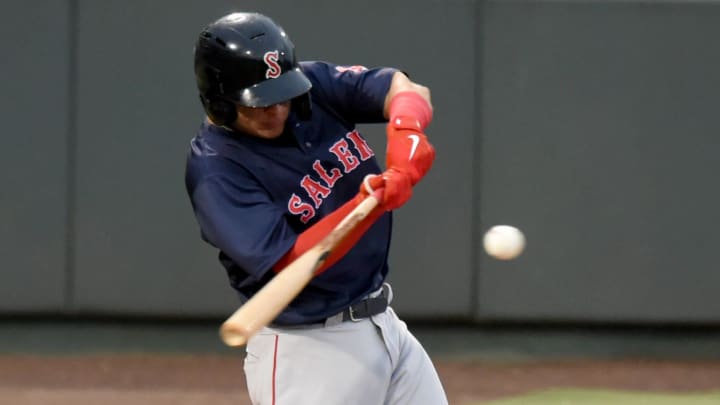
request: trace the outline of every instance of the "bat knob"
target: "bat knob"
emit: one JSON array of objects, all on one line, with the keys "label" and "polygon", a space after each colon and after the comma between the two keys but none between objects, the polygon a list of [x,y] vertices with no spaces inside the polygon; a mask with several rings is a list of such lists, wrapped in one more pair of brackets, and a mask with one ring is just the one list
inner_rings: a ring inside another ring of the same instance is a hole
[{"label": "bat knob", "polygon": [[240,328],[234,327],[224,324],[220,329],[220,337],[223,342],[227,345],[231,347],[240,347],[246,344],[248,339],[249,332]]}]

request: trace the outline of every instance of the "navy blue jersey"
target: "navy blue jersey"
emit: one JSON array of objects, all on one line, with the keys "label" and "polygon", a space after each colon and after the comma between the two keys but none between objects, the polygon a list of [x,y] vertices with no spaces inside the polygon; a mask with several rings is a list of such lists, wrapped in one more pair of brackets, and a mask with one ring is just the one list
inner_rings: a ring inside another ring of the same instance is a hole
[{"label": "navy blue jersey", "polygon": [[[323,62],[301,62],[301,68],[311,82],[312,118],[302,122],[291,112],[282,136],[270,140],[246,135],[204,122],[192,141],[186,168],[186,186],[204,240],[220,250],[219,257],[227,272],[231,284],[245,301],[275,275],[271,268],[294,244],[298,235],[320,219],[337,209],[357,194],[365,175],[382,173],[373,151],[355,127],[356,123],[384,122],[383,105],[395,70],[388,68],[372,69],[346,68]],[[342,259],[312,281],[274,322],[280,325],[314,323],[339,312],[380,287],[388,272],[387,260],[391,230],[391,214],[387,213],[380,218]]]}]

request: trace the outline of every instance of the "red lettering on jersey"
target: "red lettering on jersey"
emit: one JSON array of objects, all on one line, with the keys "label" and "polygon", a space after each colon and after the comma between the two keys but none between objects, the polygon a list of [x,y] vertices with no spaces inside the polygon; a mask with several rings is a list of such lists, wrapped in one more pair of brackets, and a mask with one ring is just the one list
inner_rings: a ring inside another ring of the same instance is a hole
[{"label": "red lettering on jersey", "polygon": [[265,77],[268,79],[273,79],[279,77],[281,74],[281,68],[277,61],[278,61],[279,57],[279,53],[276,49],[275,51],[269,51],[265,53],[263,59],[268,67],[266,71]]},{"label": "red lettering on jersey", "polygon": [[315,205],[315,208],[319,208],[322,203],[324,198],[325,198],[331,193],[331,189],[310,178],[308,175],[305,175],[301,181],[301,185],[312,199]]},{"label": "red lettering on jersey", "polygon": [[300,215],[300,219],[302,223],[306,223],[315,216],[315,210],[310,204],[303,202],[297,194],[293,194],[288,202],[288,208],[289,212],[295,215]]},{"label": "red lettering on jersey", "polygon": [[364,161],[375,155],[373,151],[362,137],[356,129],[346,135],[352,142],[360,154],[361,161]]},{"label": "red lettering on jersey", "polygon": [[318,159],[313,164],[313,168],[315,171],[327,185],[330,188],[332,188],[337,180],[343,176],[339,168],[334,168],[331,169],[330,173],[327,172]]},{"label": "red lettering on jersey", "polygon": [[356,157],[349,151],[349,147],[348,143],[344,138],[338,141],[329,149],[340,161],[343,164],[345,173],[348,173],[355,169],[360,163],[357,157]]},{"label": "red lettering on jersey", "polygon": [[364,66],[358,65],[354,65],[352,66],[336,66],[336,70],[340,72],[353,71],[351,72],[359,73],[364,71],[368,69]]},{"label": "red lettering on jersey", "polygon": [[304,202],[297,194],[293,194],[288,202],[288,209],[291,214],[300,215],[301,222],[306,223],[316,215],[316,211],[330,195],[334,186],[341,177],[357,168],[361,163],[375,154],[357,130],[346,134],[361,157],[359,159],[350,148],[350,143],[345,139],[341,139],[334,143],[328,150],[338,158],[344,169],[333,167],[328,171],[319,159],[314,161],[312,167],[314,171],[327,186],[307,175],[302,178],[300,184],[315,205]]}]

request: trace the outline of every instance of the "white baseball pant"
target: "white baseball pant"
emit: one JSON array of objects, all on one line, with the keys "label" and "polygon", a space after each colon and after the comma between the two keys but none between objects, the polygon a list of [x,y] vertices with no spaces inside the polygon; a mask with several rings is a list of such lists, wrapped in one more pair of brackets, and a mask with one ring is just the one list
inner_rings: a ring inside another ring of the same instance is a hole
[{"label": "white baseball pant", "polygon": [[320,325],[276,328],[265,328],[247,342],[244,369],[251,401],[255,405],[444,405],[448,404],[444,390],[431,360],[417,339],[409,332],[405,324],[389,306],[385,312],[356,322],[348,321],[331,326]]}]

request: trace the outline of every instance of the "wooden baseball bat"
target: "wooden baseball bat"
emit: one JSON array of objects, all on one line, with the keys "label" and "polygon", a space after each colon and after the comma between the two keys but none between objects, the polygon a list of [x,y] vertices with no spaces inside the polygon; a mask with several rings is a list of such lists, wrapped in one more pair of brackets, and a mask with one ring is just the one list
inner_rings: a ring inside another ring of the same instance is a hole
[{"label": "wooden baseball bat", "polygon": [[378,204],[381,198],[383,189],[379,189],[365,199],[343,219],[328,235],[286,267],[274,277],[250,299],[230,316],[222,325],[220,329],[220,335],[223,342],[228,346],[237,347],[244,345],[252,336],[275,319],[312,279],[316,270],[322,265],[331,252]]}]

